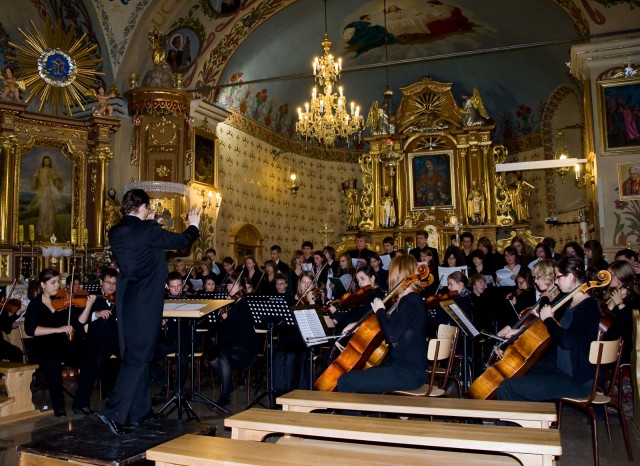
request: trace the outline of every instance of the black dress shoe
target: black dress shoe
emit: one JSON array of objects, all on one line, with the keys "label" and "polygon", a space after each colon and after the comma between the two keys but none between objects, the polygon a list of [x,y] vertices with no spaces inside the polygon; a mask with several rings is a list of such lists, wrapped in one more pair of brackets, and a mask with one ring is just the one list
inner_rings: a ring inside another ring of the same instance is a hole
[{"label": "black dress shoe", "polygon": [[79,415],[88,415],[86,416],[92,415],[96,412],[95,411],[88,407],[79,407],[81,408],[74,407],[73,410],[74,414]]},{"label": "black dress shoe", "polygon": [[54,416],[57,417],[65,417],[66,415],[66,411],[63,409],[58,410],[54,409]]},{"label": "black dress shoe", "polygon": [[125,427],[117,421],[111,419],[104,415],[99,412],[95,412],[95,414],[104,424],[108,426],[113,433],[118,436],[122,436],[130,433],[131,429]]},{"label": "black dress shoe", "polygon": [[140,426],[144,425],[150,422],[151,421],[159,419],[159,415],[152,411],[151,411],[144,416],[140,419],[141,420],[131,422],[131,426],[137,427]]}]

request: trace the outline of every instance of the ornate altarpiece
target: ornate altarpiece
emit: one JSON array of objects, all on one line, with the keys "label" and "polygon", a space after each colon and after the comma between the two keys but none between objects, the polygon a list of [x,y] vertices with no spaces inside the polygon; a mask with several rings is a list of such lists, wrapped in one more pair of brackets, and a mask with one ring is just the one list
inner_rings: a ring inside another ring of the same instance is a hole
[{"label": "ornate altarpiece", "polygon": [[[36,235],[29,245],[31,225],[20,225],[19,218],[26,209],[33,208],[19,196],[27,187],[21,185],[21,179],[26,179],[25,166],[22,159],[35,151],[53,153],[69,167],[68,171],[59,173],[60,183],[70,185],[70,212],[60,212],[65,220],[61,226],[59,219],[54,218],[58,235],[55,245],[63,247],[72,247],[74,254],[73,258],[81,263],[87,257],[88,249],[102,247],[104,242],[102,209],[105,198],[107,165],[113,156],[110,144],[112,135],[120,126],[120,121],[109,117],[95,116],[82,120],[48,115],[26,111],[26,104],[0,101],[0,176],[1,180],[0,225],[0,281],[5,282],[12,280],[20,274],[20,265],[27,256],[40,260],[40,246],[50,246],[54,243]],[[28,166],[44,166],[45,154]],[[61,271],[65,273],[69,260],[60,262]],[[38,269],[43,266],[43,262],[35,264]]]},{"label": "ornate altarpiece", "polygon": [[[412,247],[416,231],[425,230],[430,233],[429,244],[443,252],[456,234],[464,230],[472,232],[476,238],[486,236],[495,241],[498,228],[515,223],[510,215],[510,202],[502,174],[499,178],[500,190],[496,184],[495,163],[504,157],[504,148],[493,144],[490,133],[495,127],[483,120],[475,124],[469,124],[468,107],[462,108],[456,102],[451,91],[452,83],[441,83],[425,78],[419,82],[402,89],[402,99],[397,112],[390,120],[395,126],[395,134],[379,134],[366,138],[370,145],[370,151],[362,156],[360,162],[364,186],[360,202],[361,219],[359,225],[360,230],[370,231],[374,250],[381,251],[383,237],[394,236],[398,247]],[[390,197],[393,201],[395,226],[385,228],[385,204]]]}]

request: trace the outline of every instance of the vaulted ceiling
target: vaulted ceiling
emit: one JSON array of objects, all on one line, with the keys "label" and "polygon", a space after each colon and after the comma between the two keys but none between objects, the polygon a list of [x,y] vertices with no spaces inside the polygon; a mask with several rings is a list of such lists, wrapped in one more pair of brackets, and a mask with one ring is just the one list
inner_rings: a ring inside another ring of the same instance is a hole
[{"label": "vaulted ceiling", "polygon": [[[374,100],[380,100],[387,81],[399,101],[400,89],[425,77],[452,83],[455,97],[478,87],[488,111],[497,125],[497,139],[510,139],[536,130],[544,106],[559,86],[577,86],[569,76],[567,65],[571,46],[587,39],[639,33],[640,9],[639,0],[386,0],[387,18],[384,14],[385,0],[327,0],[326,29],[332,44],[332,52],[344,60],[343,84],[349,100],[354,100],[366,111]],[[201,98],[234,108],[260,123],[291,137],[296,108],[308,100],[312,85],[311,60],[322,53],[320,43],[325,31],[325,2],[321,0],[33,0],[0,10],[0,63],[9,61],[2,52],[12,51],[6,40],[19,41],[19,29],[33,20],[37,27],[44,28],[45,16],[74,23],[100,46],[106,85],[115,80],[121,92],[128,88],[128,76],[134,72],[141,76],[151,67],[147,31],[155,26],[168,37],[168,53],[176,70],[184,73],[184,88]]]}]

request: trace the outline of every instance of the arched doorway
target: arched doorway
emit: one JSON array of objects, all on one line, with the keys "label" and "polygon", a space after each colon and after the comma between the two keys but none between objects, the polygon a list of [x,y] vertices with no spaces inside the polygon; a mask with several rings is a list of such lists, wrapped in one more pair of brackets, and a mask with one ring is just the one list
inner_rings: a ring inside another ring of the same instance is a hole
[{"label": "arched doorway", "polygon": [[244,264],[244,258],[248,255],[253,255],[257,263],[261,264],[263,260],[262,254],[263,240],[262,235],[256,227],[252,224],[244,223],[236,226],[231,230],[230,237],[230,244],[233,256],[238,266]]}]

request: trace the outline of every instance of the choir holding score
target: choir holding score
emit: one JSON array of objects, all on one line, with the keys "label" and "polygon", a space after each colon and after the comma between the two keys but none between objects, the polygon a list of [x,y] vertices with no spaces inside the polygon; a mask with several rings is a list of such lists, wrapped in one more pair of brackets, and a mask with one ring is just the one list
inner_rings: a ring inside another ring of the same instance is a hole
[{"label": "choir holding score", "polygon": [[[204,338],[205,357],[222,387],[217,404],[228,406],[233,389],[231,372],[236,369],[242,380],[255,361],[259,345],[247,303],[247,295],[281,295],[289,305],[316,306],[328,314],[336,325],[336,332],[357,333],[358,323],[373,313],[391,350],[380,366],[366,370],[353,370],[337,379],[337,391],[368,393],[419,388],[426,380],[426,338],[435,334],[440,323],[454,323],[439,305],[427,306],[434,294],[448,294],[484,335],[470,342],[472,378],[476,378],[493,356],[491,348],[503,339],[517,338],[520,314],[533,306],[552,339],[551,348],[527,375],[506,379],[497,390],[499,399],[541,401],[567,396],[584,396],[591,388],[594,370],[588,359],[589,343],[598,338],[599,319],[606,314],[612,322],[603,338],[623,338],[626,362],[631,350],[632,310],[640,305],[636,279],[640,271],[637,255],[633,250],[620,250],[610,265],[604,260],[600,243],[592,239],[583,245],[567,242],[561,255],[554,255],[551,237],[531,249],[518,237],[499,255],[488,238],[479,238],[475,249],[473,235],[466,231],[461,237],[461,247],[449,247],[440,266],[437,251],[427,245],[428,233],[421,231],[416,234],[416,247],[410,251],[395,250],[392,237],[382,243],[390,263],[366,247],[366,236],[357,234],[353,249],[337,255],[331,246],[314,251],[314,244],[305,240],[288,265],[278,244],[270,247],[270,259],[261,265],[250,255],[239,265],[229,256],[216,263],[217,252],[210,248],[196,264],[190,277],[202,288],[196,292],[181,259],[174,262],[174,272],[168,273],[164,250],[190,246],[198,237],[199,212],[193,208],[188,215],[189,226],[182,234],[165,231],[154,219],[148,196],[142,189],[126,192],[122,204],[125,215],[121,223],[112,228],[108,237],[120,269],[103,270],[98,295],[89,295],[82,306],[69,305],[69,312],[56,310],[52,302],[61,287],[58,271],[48,268],[40,272],[25,315],[25,332],[33,337],[30,358],[37,362],[48,386],[55,416],[66,416],[61,369],[61,362],[81,367],[78,386],[72,406],[75,414],[92,414],[91,393],[98,376],[111,394],[97,416],[118,436],[129,432],[128,425],[140,425],[153,417],[150,379],[160,394],[184,381],[175,381],[172,387],[162,366],[165,355],[180,349],[183,376],[187,374],[189,348],[178,348],[175,328],[161,317],[164,299],[224,292],[235,301],[219,312],[219,321]],[[299,333],[282,330],[273,360],[277,389],[309,388],[305,346]],[[603,292],[575,292],[578,287],[606,268],[611,274],[611,282]],[[427,263],[436,283],[427,287],[420,279],[403,284],[418,271],[418,263]],[[116,382],[105,380],[106,364],[114,355],[121,362]],[[467,267],[467,274],[456,270],[441,281],[438,267]],[[14,357],[15,350],[4,346],[0,358]],[[395,304],[383,303],[386,293],[395,294]],[[345,295],[363,295],[357,301],[339,300]],[[3,331],[11,330],[4,323],[8,313],[0,314]],[[328,365],[336,355],[335,349],[323,362]],[[564,306],[554,304],[571,294]],[[187,334],[180,340],[190,342]]]}]

